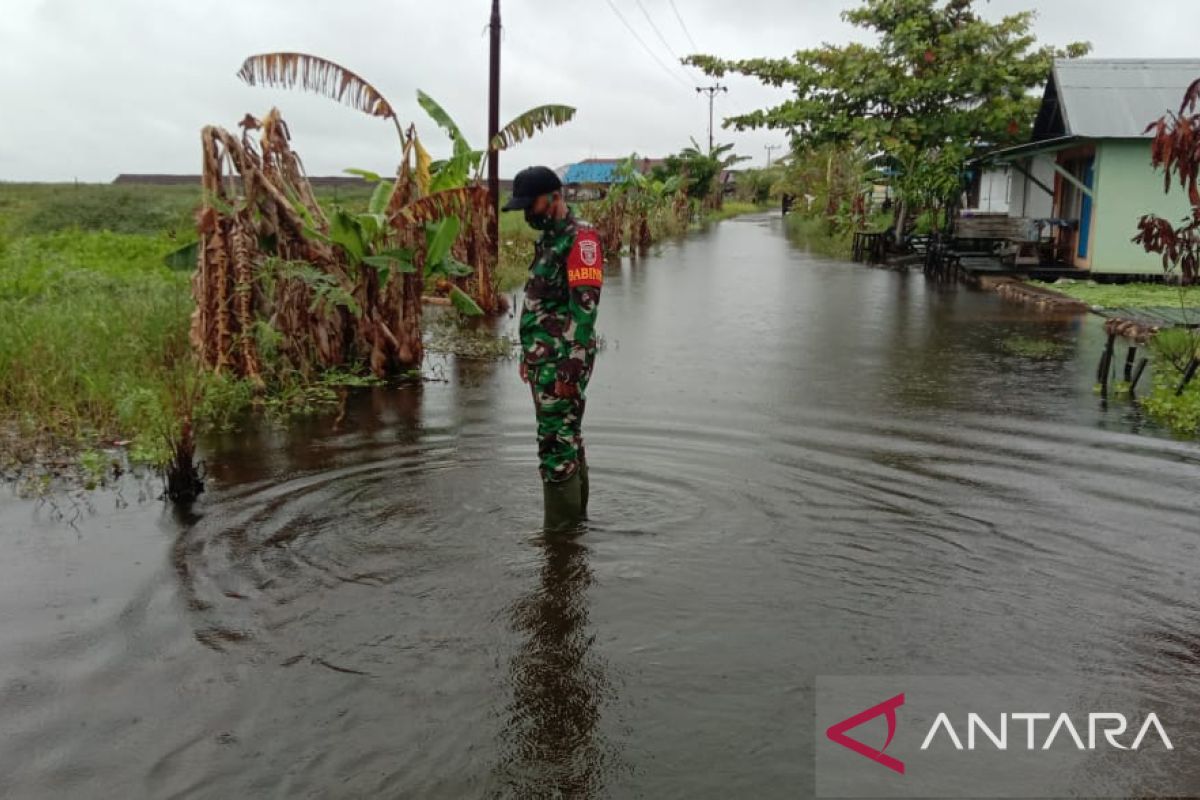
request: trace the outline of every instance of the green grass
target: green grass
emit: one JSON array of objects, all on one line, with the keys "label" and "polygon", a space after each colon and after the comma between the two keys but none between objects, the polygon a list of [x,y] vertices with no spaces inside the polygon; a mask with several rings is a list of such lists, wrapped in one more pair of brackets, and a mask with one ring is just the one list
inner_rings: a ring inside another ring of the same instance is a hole
[{"label": "green grass", "polygon": [[1181,396],[1176,396],[1179,379],[1178,373],[1165,373],[1156,376],[1151,394],[1141,400],[1142,406],[1153,419],[1166,427],[1181,438],[1195,438],[1200,435],[1200,381],[1193,381]]},{"label": "green grass", "polygon": [[1181,395],[1176,394],[1185,371],[1192,357],[1200,351],[1200,336],[1197,332],[1179,328],[1162,330],[1150,340],[1149,348],[1154,370],[1154,380],[1150,394],[1141,401],[1142,406],[1149,416],[1179,436],[1192,438],[1200,436],[1200,380],[1193,380]]},{"label": "green grass", "polygon": [[[188,335],[192,305],[189,271],[173,271],[163,264],[164,256],[195,238],[192,216],[199,199],[199,187],[175,186],[59,185],[0,184],[0,319],[4,320],[0,346],[0,473],[38,471],[40,461],[74,455],[86,485],[94,483],[104,459],[99,448],[125,439],[132,460],[161,464],[167,456],[167,435],[179,427],[178,404],[185,388],[201,381],[201,396],[194,415],[200,428],[233,428],[255,402],[278,414],[305,413],[337,400],[333,386],[349,383],[350,376],[330,373],[313,383],[278,375],[264,401],[247,381],[198,374],[192,365]],[[367,192],[341,189],[320,192],[322,202],[366,203]]]},{"label": "green grass", "polygon": [[[538,234],[526,224],[523,214],[519,212],[502,212],[499,217],[500,254],[497,269],[497,279],[500,292],[509,292],[519,288],[524,284],[533,250],[533,246]],[[507,196],[501,202],[507,201]]]},{"label": "green grass", "polygon": [[[815,253],[833,258],[847,260],[851,257],[854,231],[849,229],[843,230],[831,221],[822,216],[805,215],[796,210],[787,216],[785,224],[789,234],[806,245]],[[892,213],[882,212],[867,220],[866,230],[883,232],[892,223]]]},{"label": "green grass", "polygon": [[173,272],[162,265],[162,257],[176,245],[169,236],[96,231],[60,230],[9,240],[0,255],[0,317],[6,321],[0,343],[0,418],[7,429],[27,441],[75,442],[85,447],[116,438],[135,438],[135,452],[149,460],[161,458],[164,397],[179,379],[187,349],[188,318],[192,307],[187,273]]},{"label": "green grass", "polygon": [[89,184],[0,184],[0,234],[10,237],[47,233],[76,228],[83,230],[101,230],[127,234],[178,235],[194,238],[192,215],[200,197],[199,186],[152,186]]},{"label": "green grass", "polygon": [[1082,301],[1090,305],[1108,308],[1169,307],[1178,307],[1182,304],[1189,307],[1200,307],[1200,290],[1196,287],[1181,287],[1171,285],[1148,283],[1104,284],[1092,282],[1063,280],[1048,285],[1052,290]]},{"label": "green grass", "polygon": [[731,200],[726,200],[723,204],[721,209],[707,212],[704,216],[704,222],[709,223],[747,214],[765,211],[770,209],[771,205],[760,205],[750,202]]},{"label": "green grass", "polygon": [[823,218],[803,216],[794,213],[787,215],[785,225],[790,235],[801,241],[817,254],[840,259],[849,259],[852,251],[853,232],[842,232],[835,229]]}]

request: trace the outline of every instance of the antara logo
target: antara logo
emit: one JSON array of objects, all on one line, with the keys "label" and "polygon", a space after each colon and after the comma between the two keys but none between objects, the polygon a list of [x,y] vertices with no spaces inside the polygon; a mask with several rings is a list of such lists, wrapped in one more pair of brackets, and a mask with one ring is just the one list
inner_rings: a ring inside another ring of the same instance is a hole
[{"label": "antara logo", "polygon": [[[956,750],[977,750],[977,740],[983,748],[989,741],[995,750],[1004,751],[1009,749],[1009,725],[1023,726],[1025,734],[1022,738],[1025,750],[1049,750],[1058,739],[1071,741],[1077,750],[1096,750],[1099,742],[1117,750],[1138,750],[1152,733],[1166,750],[1173,750],[1174,746],[1157,715],[1152,712],[1138,725],[1131,725],[1125,714],[1113,712],[1088,712],[1086,725],[1078,727],[1067,712],[1059,714],[1025,712],[999,714],[999,724],[991,728],[979,713],[967,713],[965,742],[946,712],[940,712],[924,737],[920,749],[925,752],[940,734]],[[895,737],[897,729],[896,710],[905,704],[905,693],[900,694],[831,726],[826,731],[827,739],[903,775],[906,770],[904,762],[885,752]],[[885,717],[888,733],[882,748],[876,749],[846,734],[852,730],[881,716]],[[1136,733],[1132,739],[1121,740],[1122,735],[1130,736],[1136,727]],[[1039,738],[1039,721],[1049,726],[1040,728],[1044,738]],[[1087,731],[1086,744],[1079,730]],[[1018,742],[1012,749],[1021,749]]]}]

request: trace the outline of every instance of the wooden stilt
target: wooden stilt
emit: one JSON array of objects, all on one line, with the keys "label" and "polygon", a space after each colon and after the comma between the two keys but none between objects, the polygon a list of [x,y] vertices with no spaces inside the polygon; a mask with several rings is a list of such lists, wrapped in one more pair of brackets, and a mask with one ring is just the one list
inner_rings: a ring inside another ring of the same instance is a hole
[{"label": "wooden stilt", "polygon": [[1130,382],[1136,357],[1137,349],[1136,345],[1128,348],[1125,362],[1123,375],[1126,382]]},{"label": "wooden stilt", "polygon": [[1193,356],[1188,365],[1185,371],[1181,382],[1176,392],[1176,396],[1181,396],[1195,376],[1200,365],[1200,358]]},{"label": "wooden stilt", "polygon": [[1136,388],[1148,363],[1148,358],[1141,358],[1138,363],[1130,380],[1130,390],[1131,396],[1136,390]]},{"label": "wooden stilt", "polygon": [[1097,376],[1097,380],[1100,385],[1102,397],[1107,397],[1108,384],[1111,364],[1114,352],[1116,334],[1109,334],[1106,345],[1101,358]]}]

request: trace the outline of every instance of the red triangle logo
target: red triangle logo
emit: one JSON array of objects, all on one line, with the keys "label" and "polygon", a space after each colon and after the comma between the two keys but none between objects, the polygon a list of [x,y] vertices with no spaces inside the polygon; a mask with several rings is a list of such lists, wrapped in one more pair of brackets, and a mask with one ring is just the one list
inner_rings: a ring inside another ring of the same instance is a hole
[{"label": "red triangle logo", "polygon": [[[886,701],[852,716],[828,728],[826,734],[828,739],[888,768],[900,774],[905,774],[905,766],[903,762],[885,753],[895,734],[897,724],[896,709],[904,704],[906,696],[902,693]],[[846,732],[874,719],[885,715],[888,727],[888,735],[882,749],[878,750],[848,736]]]}]

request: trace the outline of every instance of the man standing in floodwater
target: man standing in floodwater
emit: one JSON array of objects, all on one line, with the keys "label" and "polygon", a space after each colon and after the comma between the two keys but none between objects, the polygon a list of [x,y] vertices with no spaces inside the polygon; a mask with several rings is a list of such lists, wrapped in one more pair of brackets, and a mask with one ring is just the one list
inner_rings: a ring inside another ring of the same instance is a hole
[{"label": "man standing in floodwater", "polygon": [[603,257],[597,232],[590,224],[578,219],[563,198],[561,181],[551,169],[542,166],[523,169],[514,179],[513,194],[503,210],[523,210],[527,224],[541,232],[525,286],[519,328],[522,353],[520,377],[531,386],[537,424],[539,470],[543,483],[545,527],[550,530],[569,527],[585,517],[588,497],[588,474],[581,429],[587,386],[592,372],[597,348],[594,328],[602,282]]}]

